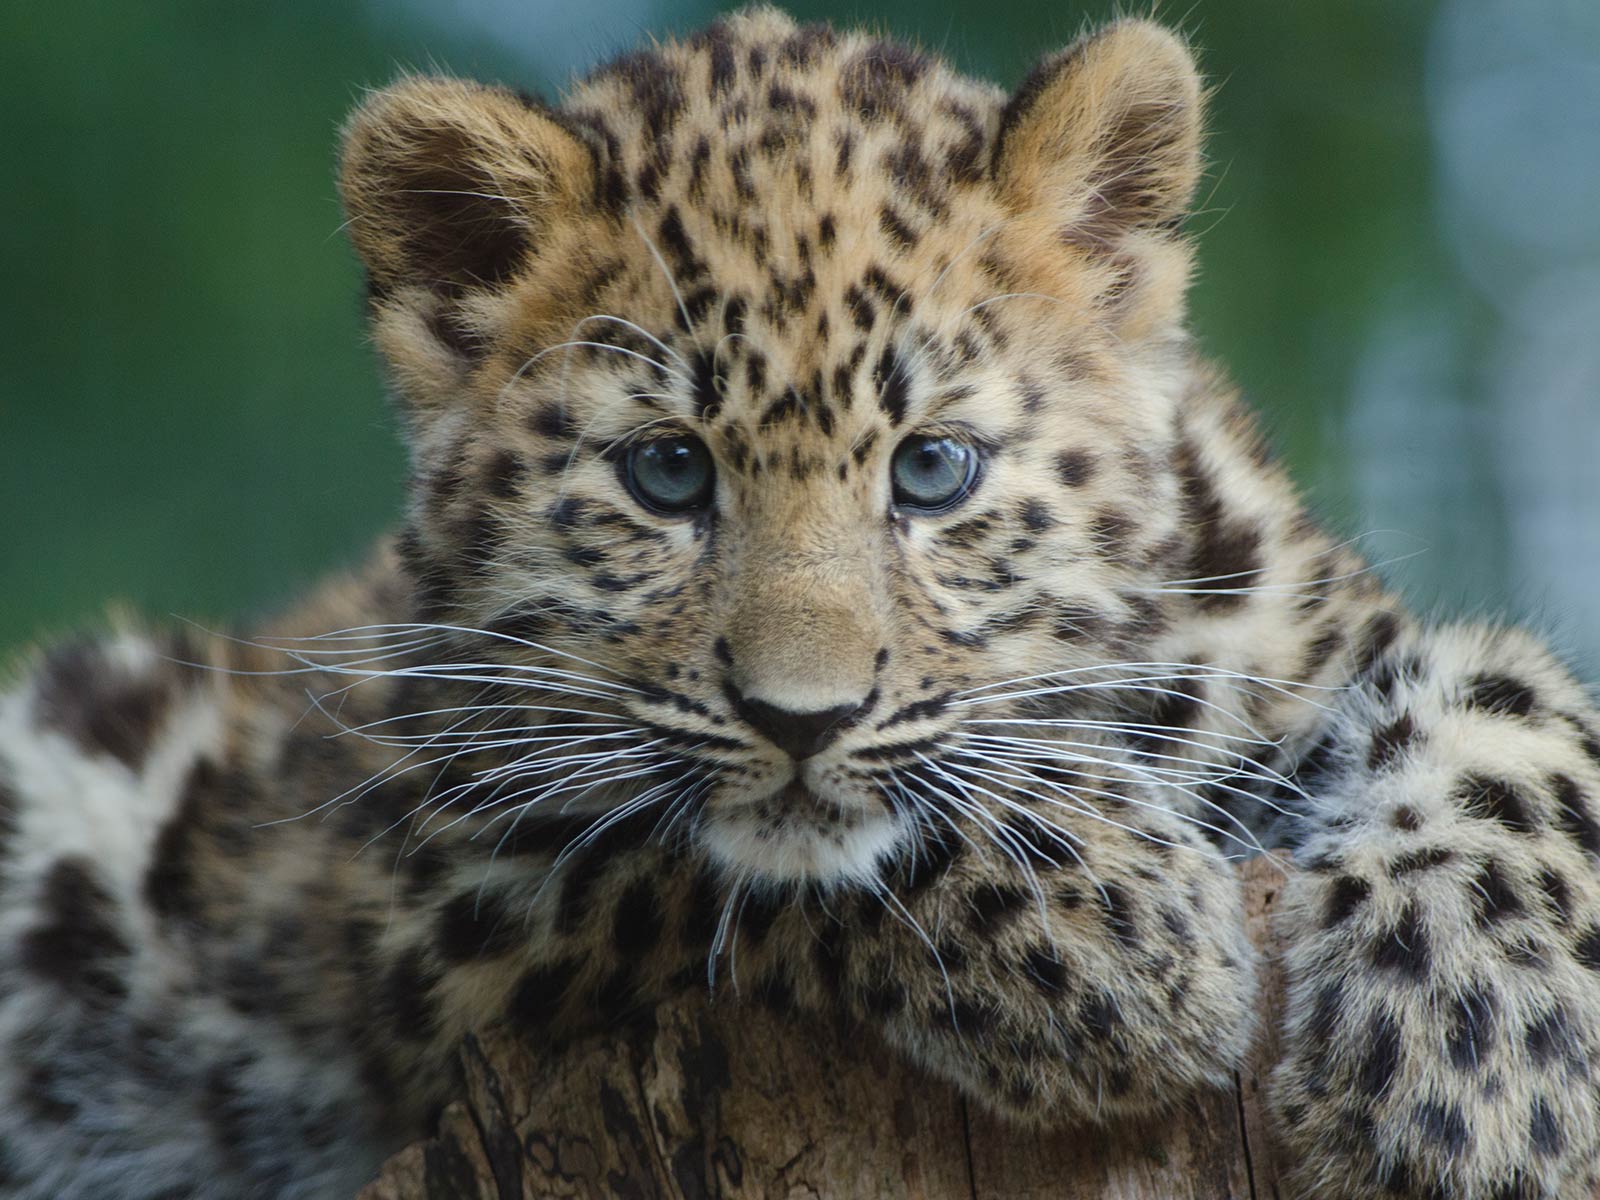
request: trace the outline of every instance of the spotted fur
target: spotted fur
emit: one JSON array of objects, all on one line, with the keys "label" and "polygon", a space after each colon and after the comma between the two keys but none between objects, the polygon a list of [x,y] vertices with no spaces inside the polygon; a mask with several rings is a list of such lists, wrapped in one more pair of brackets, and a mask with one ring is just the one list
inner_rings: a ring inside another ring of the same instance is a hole
[{"label": "spotted fur", "polygon": [[[619,1022],[686,986],[861,1026],[1018,1121],[1096,1121],[1164,1108],[1229,1079],[1251,1039],[1255,971],[1228,856],[1272,842],[1298,849],[1307,869],[1290,884],[1288,1050],[1274,1092],[1303,1196],[1568,1200],[1592,1186],[1600,1128],[1591,1064],[1600,1030],[1600,739],[1594,707],[1558,665],[1520,633],[1421,626],[1307,516],[1232,392],[1183,332],[1190,251],[1181,226],[1199,177],[1202,87],[1186,47],[1148,22],[1121,21],[1047,60],[1009,97],[901,44],[753,10],[601,67],[558,105],[454,80],[409,77],[367,99],[347,126],[340,186],[369,279],[372,327],[406,419],[415,473],[406,525],[367,565],[275,622],[228,637],[115,632],[41,654],[0,705],[0,1190],[15,1196],[346,1196],[451,1095],[454,1049],[464,1032],[500,1020],[548,1042]],[[716,470],[709,503],[668,513],[637,498],[636,447],[664,435],[703,443]],[[979,463],[970,492],[942,511],[910,507],[891,486],[897,449],[929,434],[966,446]]]}]

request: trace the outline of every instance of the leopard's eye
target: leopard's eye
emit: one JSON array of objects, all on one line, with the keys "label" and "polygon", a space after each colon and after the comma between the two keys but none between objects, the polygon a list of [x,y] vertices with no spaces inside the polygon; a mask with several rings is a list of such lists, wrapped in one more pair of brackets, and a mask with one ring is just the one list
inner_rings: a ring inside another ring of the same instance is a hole
[{"label": "leopard's eye", "polygon": [[891,465],[891,477],[894,501],[901,508],[924,513],[938,513],[953,507],[968,495],[976,482],[979,459],[974,447],[948,436],[912,435],[896,449]]},{"label": "leopard's eye", "polygon": [[675,435],[642,441],[630,447],[624,459],[623,475],[627,486],[638,501],[647,508],[662,513],[678,513],[706,506],[711,496],[714,480],[714,467],[709,450],[699,439],[688,435]]}]

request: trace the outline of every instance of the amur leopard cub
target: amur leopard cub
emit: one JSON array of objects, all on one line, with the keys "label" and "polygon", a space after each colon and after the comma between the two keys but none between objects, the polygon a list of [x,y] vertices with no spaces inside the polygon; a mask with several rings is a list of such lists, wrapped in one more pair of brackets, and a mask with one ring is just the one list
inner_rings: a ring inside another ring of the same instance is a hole
[{"label": "amur leopard cub", "polygon": [[754,10],[599,68],[559,106],[447,78],[408,78],[366,100],[346,129],[340,183],[415,463],[409,516],[366,566],[278,619],[225,636],[119,631],[42,652],[0,703],[0,1189],[11,1197],[347,1197],[449,1097],[458,1038],[490,1021],[561,1039],[691,986],[861,1025],[990,1107],[1025,1121],[1104,1121],[1169,1105],[1228,1080],[1252,1038],[1253,972],[1230,855],[1265,841],[1294,848],[1301,865],[1288,894],[1290,1000],[1274,1103],[1301,1195],[1515,1200],[1590,1196],[1600,1153],[1600,715],[1563,668],[1526,635],[1488,627],[1423,627],[1305,513],[1234,396],[1185,335],[1186,216],[1200,173],[1201,81],[1182,41],[1145,21],[1121,21],[1048,59],[1010,96],[902,45]]}]

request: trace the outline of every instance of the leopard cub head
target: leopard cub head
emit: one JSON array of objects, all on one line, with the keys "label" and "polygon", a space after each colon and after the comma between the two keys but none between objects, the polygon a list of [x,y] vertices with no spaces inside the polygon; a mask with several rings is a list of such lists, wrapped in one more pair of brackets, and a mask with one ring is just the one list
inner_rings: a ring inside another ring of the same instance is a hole
[{"label": "leopard cub head", "polygon": [[691,836],[732,873],[765,880],[862,880],[1001,780],[985,780],[949,752],[1010,710],[976,703],[1018,679],[1125,658],[1157,622],[1147,589],[1174,545],[1173,415],[1188,371],[1182,312],[1191,254],[1179,230],[1200,174],[1201,86],[1189,52],[1174,35],[1143,21],[1121,21],[1049,58],[1010,96],[908,47],[755,9],[600,67],[555,107],[503,89],[438,78],[407,78],[370,97],[347,125],[340,183],[353,239],[369,273],[372,325],[405,413],[416,471],[404,552],[416,581],[419,619],[449,629],[473,661],[491,663],[523,769],[495,802],[531,821],[544,811],[647,818],[641,829]]}]

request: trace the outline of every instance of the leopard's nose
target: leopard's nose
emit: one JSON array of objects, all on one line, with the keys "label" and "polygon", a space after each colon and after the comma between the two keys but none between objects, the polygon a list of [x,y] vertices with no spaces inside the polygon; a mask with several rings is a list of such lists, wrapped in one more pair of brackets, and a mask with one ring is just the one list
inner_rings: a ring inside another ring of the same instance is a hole
[{"label": "leopard's nose", "polygon": [[822,751],[839,736],[849,718],[861,710],[863,701],[855,701],[816,711],[797,711],[780,707],[764,701],[745,697],[729,684],[729,698],[739,716],[773,743],[797,760],[804,760]]}]

